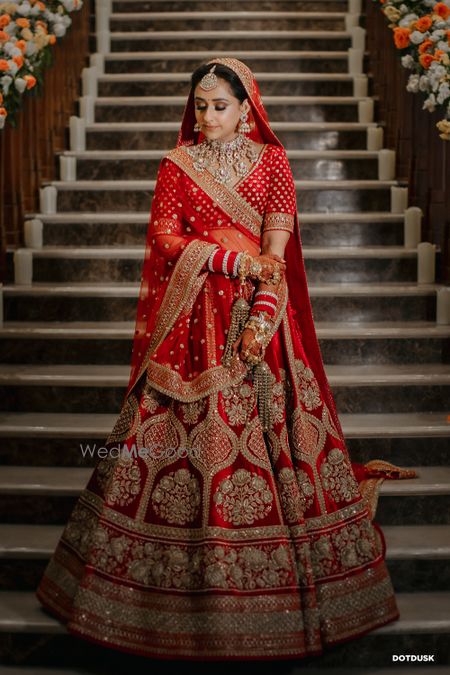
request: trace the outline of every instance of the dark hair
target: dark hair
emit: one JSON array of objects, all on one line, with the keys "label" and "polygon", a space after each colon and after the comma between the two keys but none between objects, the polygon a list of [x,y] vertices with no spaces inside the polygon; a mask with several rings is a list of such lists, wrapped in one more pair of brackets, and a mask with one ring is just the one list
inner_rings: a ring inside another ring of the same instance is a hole
[{"label": "dark hair", "polygon": [[[233,95],[242,103],[248,96],[248,94],[238,75],[231,69],[229,67],[219,63],[216,66],[214,73],[219,77],[225,80],[230,85]],[[203,64],[194,71],[191,77],[191,86],[193,92],[205,74],[209,72],[213,65],[213,63]]]}]

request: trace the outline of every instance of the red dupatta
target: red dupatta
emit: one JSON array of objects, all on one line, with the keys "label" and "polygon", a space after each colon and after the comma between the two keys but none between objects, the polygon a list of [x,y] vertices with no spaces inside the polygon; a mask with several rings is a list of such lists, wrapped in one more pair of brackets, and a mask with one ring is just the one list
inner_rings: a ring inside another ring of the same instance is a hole
[{"label": "red dupatta", "polygon": [[[306,355],[320,387],[322,397],[341,436],[343,435],[333,396],[327,378],[315,329],[308,289],[301,242],[297,210],[294,217],[294,229],[285,250],[287,266],[286,278],[290,303],[299,326]],[[157,341],[155,336],[161,323],[161,307],[170,282],[163,261],[156,254],[149,234],[147,239],[138,305],[131,363],[132,368],[125,399],[145,369],[145,362]],[[208,61],[209,64],[220,63],[232,69],[239,77],[246,90],[250,107],[248,119],[251,129],[248,137],[258,143],[269,144],[284,147],[270,127],[267,114],[261,99],[258,83],[249,68],[236,58],[218,57]],[[379,482],[386,478],[412,477],[416,475],[414,471],[406,470],[381,460],[374,460],[365,465],[352,462],[352,467],[359,482],[374,479]],[[201,132],[194,132],[195,119],[194,94],[191,88],[185,108],[176,147],[200,143],[205,138]],[[192,240],[182,254],[189,259],[190,251],[193,267],[182,283],[191,285],[191,290],[211,249],[207,242],[201,242],[203,250],[193,251]],[[373,490],[373,480],[367,485],[368,490]]]}]

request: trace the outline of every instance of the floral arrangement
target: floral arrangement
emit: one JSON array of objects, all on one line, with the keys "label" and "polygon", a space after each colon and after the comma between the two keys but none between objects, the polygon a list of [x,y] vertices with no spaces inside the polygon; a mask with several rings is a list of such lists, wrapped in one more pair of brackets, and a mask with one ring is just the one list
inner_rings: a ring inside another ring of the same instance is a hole
[{"label": "floral arrangement", "polygon": [[72,21],[69,13],[82,9],[83,0],[17,0],[13,2],[0,2],[0,129],[4,127],[6,118],[12,126],[16,126],[15,114],[20,107],[23,93],[34,88],[39,92],[42,85],[44,69],[52,63],[51,45],[55,45],[57,38],[64,36]]},{"label": "floral arrangement", "polygon": [[407,90],[411,92],[423,92],[426,97],[422,108],[431,111],[441,109],[445,117],[436,124],[442,140],[450,140],[450,0],[439,2],[432,0],[379,0],[383,6],[382,10],[388,20],[393,33],[394,44],[402,53],[401,62],[404,67],[413,71],[408,78]]}]

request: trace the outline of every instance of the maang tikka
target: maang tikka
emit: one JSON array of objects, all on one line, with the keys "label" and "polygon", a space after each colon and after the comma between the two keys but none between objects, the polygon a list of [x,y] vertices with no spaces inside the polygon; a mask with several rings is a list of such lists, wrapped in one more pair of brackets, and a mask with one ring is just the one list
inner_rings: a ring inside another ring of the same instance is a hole
[{"label": "maang tikka", "polygon": [[214,72],[216,67],[215,63],[209,71],[209,72],[204,75],[199,84],[201,88],[207,91],[216,87],[218,83],[218,79]]}]

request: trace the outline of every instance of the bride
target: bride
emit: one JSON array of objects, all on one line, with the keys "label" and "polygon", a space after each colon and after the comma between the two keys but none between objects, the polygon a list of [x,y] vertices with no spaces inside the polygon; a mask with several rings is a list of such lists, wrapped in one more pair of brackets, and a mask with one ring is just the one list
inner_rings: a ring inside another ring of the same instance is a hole
[{"label": "bride", "polygon": [[400,617],[385,560],[385,539],[374,519],[378,486],[384,478],[410,477],[414,473],[376,459],[365,465],[351,463],[324,369],[314,327],[302,255],[294,181],[284,147],[272,131],[253,74],[245,64],[233,58],[214,58],[194,71],[177,144],[161,161],[152,203],[137,310],[130,379],[120,415],[107,441],[108,457],[99,461],[77,502],[36,592],[41,604],[65,623],[71,633],[105,646],[154,658],[189,659],[290,659],[322,654],[325,648],[362,635]]}]

